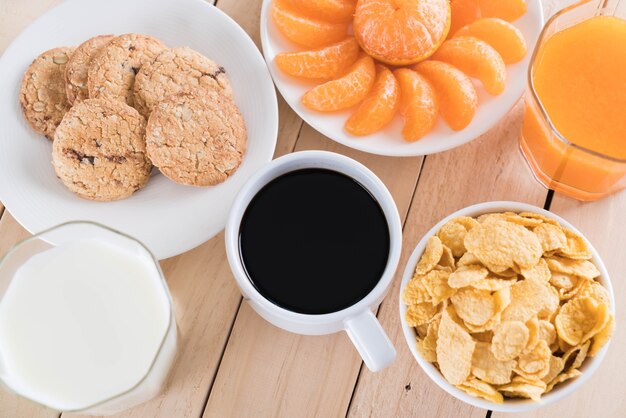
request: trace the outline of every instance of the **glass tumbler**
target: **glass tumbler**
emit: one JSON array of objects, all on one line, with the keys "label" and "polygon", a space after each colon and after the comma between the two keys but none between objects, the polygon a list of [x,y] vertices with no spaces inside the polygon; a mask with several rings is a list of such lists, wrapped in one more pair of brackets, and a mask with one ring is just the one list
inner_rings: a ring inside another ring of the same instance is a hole
[{"label": "glass tumbler", "polygon": [[[541,101],[533,83],[533,71],[540,58],[539,52],[548,39],[554,34],[595,16],[604,15],[626,18],[626,1],[614,0],[582,0],[560,11],[547,21],[535,47],[528,73],[528,90],[525,101],[525,111],[520,145],[523,155],[536,179],[546,187],[573,198],[583,201],[593,201],[604,197],[626,187],[626,160],[603,154],[573,143],[556,129]],[[626,132],[624,144],[626,148]]]},{"label": "glass tumbler", "polygon": [[[3,344],[0,339],[0,382],[11,391],[56,410],[92,415],[107,415],[116,413],[146,401],[158,395],[166,383],[169,372],[176,356],[177,330],[171,297],[158,262],[143,244],[129,236],[96,223],[78,221],[65,223],[42,232],[24,240],[11,249],[0,261],[0,312],[4,301],[8,302],[15,293],[11,294],[11,286],[14,279],[22,280],[24,276],[19,276],[19,269],[33,257],[44,252],[68,245],[85,248],[84,243],[97,241],[99,245],[104,245],[127,258],[113,259],[120,261],[110,271],[119,272],[118,278],[129,279],[140,270],[143,278],[141,289],[147,289],[150,297],[156,294],[150,303],[158,308],[160,324],[152,335],[151,344],[142,352],[154,354],[142,356],[141,367],[129,378],[120,379],[120,390],[109,391],[100,399],[91,396],[83,404],[80,395],[73,394],[74,399],[80,399],[76,408],[59,407],[52,393],[47,394],[38,389],[33,397],[25,387],[23,377],[17,378],[11,365],[11,358],[16,361],[16,347],[20,347],[21,341],[11,349],[14,356],[10,358],[2,353]],[[103,310],[106,318],[113,317],[110,323],[115,335],[114,323],[121,324],[120,318],[127,314],[134,319],[143,314],[142,320],[133,323],[147,323],[145,312],[151,312],[145,305],[137,304],[131,311],[120,310],[117,317],[108,310]],[[57,387],[62,384],[66,387],[77,387],[77,383],[64,376],[41,375],[41,380],[51,387]],[[119,306],[122,296],[116,287],[107,294],[106,287],[111,284],[105,280],[105,291],[89,300],[107,299],[109,306]],[[47,349],[58,350],[68,346],[61,338],[44,329],[42,333],[49,342]],[[81,343],[98,334],[100,328],[89,326],[83,330],[85,334],[71,340]],[[88,275],[79,279],[71,278],[79,289],[104,289],[91,286]],[[16,338],[14,330],[19,329],[19,321],[11,325],[7,325],[0,338]],[[37,294],[36,298],[54,298],[53,305],[65,301],[57,295]],[[122,341],[113,347],[131,350],[132,341]],[[96,355],[87,348],[81,348],[80,357],[92,358]],[[85,317],[89,317],[98,308],[85,303],[79,309],[91,310]],[[12,305],[30,309],[21,299],[13,299]],[[134,260],[139,269],[132,270],[123,260]],[[113,373],[109,376],[115,388],[118,376]],[[72,266],[79,262],[72,252]],[[57,252],[54,257],[49,257],[52,263],[59,259]],[[98,257],[103,255],[94,251],[89,256]],[[108,364],[104,361],[97,366],[106,368]],[[101,382],[95,380],[91,382],[96,388]],[[49,280],[49,276],[42,274],[38,276]],[[100,258],[108,264],[110,259]],[[85,265],[90,266],[89,261],[84,261]]]}]

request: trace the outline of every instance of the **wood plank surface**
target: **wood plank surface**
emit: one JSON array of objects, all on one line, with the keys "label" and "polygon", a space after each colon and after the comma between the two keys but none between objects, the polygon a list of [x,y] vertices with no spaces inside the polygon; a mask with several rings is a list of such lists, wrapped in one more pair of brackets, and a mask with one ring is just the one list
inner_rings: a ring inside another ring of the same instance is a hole
[{"label": "wood plank surface", "polygon": [[[116,416],[121,417],[345,417],[485,417],[486,412],[455,400],[431,382],[413,359],[402,334],[398,312],[399,285],[406,261],[420,238],[432,225],[451,212],[479,201],[511,199],[544,206],[547,191],[534,181],[519,152],[518,143],[522,107],[519,103],[496,127],[482,137],[460,148],[424,158],[392,158],[370,155],[349,149],[326,138],[301,121],[279,95],[280,126],[276,157],[296,150],[321,149],[349,155],[372,169],[388,186],[398,206],[404,225],[402,257],[392,287],[377,315],[398,350],[398,358],[390,367],[379,373],[368,372],[345,333],[319,337],[299,336],[276,328],[264,321],[241,299],[226,260],[222,233],[194,250],[161,262],[174,299],[180,336],[180,350],[167,387],[159,397]],[[626,259],[623,254],[626,231],[626,192],[598,202],[584,204],[556,195],[550,208],[581,229],[592,242],[603,257],[611,274],[616,295],[618,328],[625,314],[620,302],[626,300]],[[622,417],[625,410],[626,365],[621,358],[626,337],[619,329],[601,369],[575,396],[526,416],[539,418],[556,416],[579,417],[593,416]],[[0,52],[30,22],[60,0],[0,0]],[[259,47],[259,19],[261,0],[218,0],[216,5],[236,20],[250,35]],[[6,392],[0,386],[0,417],[59,417],[58,413]],[[29,234],[0,206],[0,256]],[[546,17],[574,0],[547,0],[543,2]],[[79,418],[74,413],[62,417]]]}]

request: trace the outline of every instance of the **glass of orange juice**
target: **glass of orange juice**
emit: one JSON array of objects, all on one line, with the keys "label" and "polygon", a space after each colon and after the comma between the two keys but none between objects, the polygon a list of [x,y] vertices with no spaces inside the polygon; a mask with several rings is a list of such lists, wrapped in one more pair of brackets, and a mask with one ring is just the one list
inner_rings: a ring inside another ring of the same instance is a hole
[{"label": "glass of orange juice", "polygon": [[533,173],[539,182],[551,189],[577,199],[587,201],[599,199],[626,187],[626,0],[582,0],[560,11],[546,23],[533,54],[528,76],[529,90],[527,94],[521,140],[521,149]]}]

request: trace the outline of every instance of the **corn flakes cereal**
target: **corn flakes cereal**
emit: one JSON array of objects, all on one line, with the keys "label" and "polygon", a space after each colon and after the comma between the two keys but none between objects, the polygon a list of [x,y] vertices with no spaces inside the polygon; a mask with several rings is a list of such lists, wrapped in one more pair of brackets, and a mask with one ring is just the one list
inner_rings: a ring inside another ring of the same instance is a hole
[{"label": "corn flakes cereal", "polygon": [[473,353],[476,343],[465,329],[454,320],[450,314],[448,309],[443,311],[438,331],[438,335],[436,348],[437,362],[442,373],[448,382],[454,385],[462,384],[470,376]]},{"label": "corn flakes cereal", "polygon": [[536,265],[543,253],[537,236],[523,226],[501,220],[494,220],[474,227],[466,234],[464,242],[466,248],[474,254],[481,262],[492,266],[509,268],[515,265],[526,268]]},{"label": "corn flakes cereal", "polygon": [[427,361],[432,362],[437,362],[436,350],[437,342],[437,337],[440,320],[440,314],[439,317],[431,321],[428,325],[426,335],[422,340],[418,339],[417,344],[417,348],[420,353]]},{"label": "corn flakes cereal", "polygon": [[407,310],[405,319],[408,325],[413,327],[427,323],[434,317],[437,312],[437,306],[436,306],[429,302],[426,302],[417,304],[413,305],[410,305]]},{"label": "corn flakes cereal", "polygon": [[456,268],[456,262],[452,253],[451,249],[444,244],[443,247],[443,251],[441,259],[439,261],[438,265],[442,267],[447,267],[453,270]]},{"label": "corn flakes cereal", "polygon": [[531,279],[536,280],[542,282],[549,282],[551,277],[551,273],[547,263],[542,257],[537,264],[531,267],[527,268],[520,268],[520,272],[522,276],[526,279]]},{"label": "corn flakes cereal", "polygon": [[472,253],[468,251],[468,252],[464,253],[459,259],[457,263],[457,266],[464,266],[476,264],[480,264],[480,260]]},{"label": "corn flakes cereal", "polygon": [[450,287],[458,289],[464,287],[469,286],[476,282],[481,281],[486,278],[489,272],[486,268],[480,265],[465,265],[467,266],[462,266],[457,269],[452,273],[450,275],[448,279],[448,283]]},{"label": "corn flakes cereal", "polygon": [[478,224],[476,220],[470,217],[462,216],[453,219],[444,224],[437,233],[437,235],[440,239],[442,243],[451,249],[452,253],[455,257],[459,257],[465,253],[466,251],[464,244],[464,238],[468,231]]},{"label": "corn flakes cereal", "polygon": [[485,214],[477,218],[459,217],[446,222],[434,236],[429,238],[424,253],[416,267],[414,276],[403,289],[402,300],[407,306],[406,323],[417,330],[417,350],[424,359],[435,364],[449,383],[471,395],[497,403],[503,402],[503,398],[527,398],[539,401],[542,395],[561,383],[579,376],[586,359],[595,355],[606,345],[615,329],[608,291],[596,279],[601,273],[593,263],[590,247],[582,237],[542,214],[505,212]]},{"label": "corn flakes cereal", "polygon": [[586,260],[576,260],[557,256],[553,256],[546,260],[551,271],[570,274],[591,280],[601,275],[600,272],[594,264]]},{"label": "corn flakes cereal", "polygon": [[571,259],[588,260],[592,258],[592,254],[585,240],[580,236],[572,231],[568,229],[564,229],[564,233],[566,237],[566,245],[560,249],[559,253],[564,256]]},{"label": "corn flakes cereal", "polygon": [[533,380],[527,379],[521,376],[515,376],[512,380],[512,382],[506,385],[499,386],[498,390],[503,393],[504,396],[509,397],[519,397],[531,399],[535,401],[539,401],[541,396],[546,390],[547,384],[540,380]]},{"label": "corn flakes cereal", "polygon": [[550,359],[549,366],[549,372],[541,379],[547,384],[554,380],[563,370],[565,365],[565,361],[561,358],[553,355]]},{"label": "corn flakes cereal", "polygon": [[549,371],[549,364],[552,353],[547,343],[543,340],[539,340],[532,350],[519,356],[518,363],[519,369],[528,374],[536,376],[538,378],[544,377]]},{"label": "corn flakes cereal", "polygon": [[542,223],[532,230],[537,236],[541,244],[544,254],[547,253],[563,249],[567,244],[567,239],[565,233],[561,227],[557,225],[546,223]]},{"label": "corn flakes cereal", "polygon": [[443,247],[440,239],[435,236],[428,238],[424,253],[421,258],[416,267],[415,272],[416,275],[424,275],[431,271],[437,264],[441,258],[443,251]]},{"label": "corn flakes cereal", "polygon": [[566,303],[561,308],[555,319],[555,324],[557,332],[560,338],[572,346],[578,345],[597,334],[604,326],[609,319],[608,308],[606,304],[598,304],[594,299],[587,297],[581,297],[570,300]]},{"label": "corn flakes cereal", "polygon": [[460,389],[473,396],[477,397],[481,397],[487,400],[491,401],[495,403],[503,403],[503,397],[501,393],[492,386],[487,383],[482,381],[478,379],[470,379],[464,383],[456,386]]},{"label": "corn flakes cereal", "polygon": [[491,349],[496,359],[503,361],[515,359],[517,357],[521,354],[527,345],[530,334],[528,328],[523,322],[517,321],[508,321],[501,324],[494,331]]},{"label": "corn flakes cereal", "polygon": [[511,380],[513,370],[517,364],[516,360],[501,361],[496,358],[491,350],[491,344],[484,342],[477,342],[473,356],[471,373],[475,376],[487,383],[498,385],[509,383]]},{"label": "corn flakes cereal", "polygon": [[447,270],[432,270],[423,278],[424,286],[431,298],[432,303],[436,305],[452,296],[457,290],[452,288],[448,285],[448,279],[451,273]]},{"label": "corn flakes cereal", "polygon": [[580,290],[578,297],[589,297],[595,300],[599,303],[610,304],[610,299],[608,291],[601,284],[597,282],[588,280],[584,282],[584,286]]},{"label": "corn flakes cereal", "polygon": [[470,287],[460,289],[451,297],[451,301],[459,317],[468,323],[475,325],[483,325],[497,313],[497,304],[496,300],[489,291],[475,289]]},{"label": "corn flakes cereal", "polygon": [[583,374],[577,369],[570,369],[568,372],[560,374],[549,383],[546,388],[544,393],[547,393],[551,391],[554,387],[556,385],[565,381],[579,376]]},{"label": "corn flakes cereal", "polygon": [[608,341],[613,333],[614,332],[615,324],[613,316],[610,317],[605,326],[593,337],[593,342],[589,354],[590,357],[594,357],[600,350]]},{"label": "corn flakes cereal", "polygon": [[531,318],[536,315],[549,303],[553,295],[550,294],[550,290],[547,285],[541,282],[533,280],[520,280],[510,287],[511,295],[511,302],[507,308],[503,312],[503,321],[520,321],[525,323]]},{"label": "corn flakes cereal", "polygon": [[431,301],[431,297],[425,287],[424,284],[423,276],[416,276],[411,279],[404,289],[402,295],[403,302],[407,305],[411,305]]}]

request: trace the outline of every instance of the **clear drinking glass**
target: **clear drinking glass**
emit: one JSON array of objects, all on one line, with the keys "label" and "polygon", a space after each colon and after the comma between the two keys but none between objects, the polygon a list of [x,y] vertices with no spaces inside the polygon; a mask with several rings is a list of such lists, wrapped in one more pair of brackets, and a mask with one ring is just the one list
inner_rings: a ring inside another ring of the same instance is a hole
[{"label": "clear drinking glass", "polygon": [[[148,269],[146,275],[154,279],[154,291],[163,296],[158,302],[163,308],[163,312],[169,312],[169,320],[159,345],[154,347],[155,356],[145,363],[151,365],[145,371],[144,375],[125,390],[78,409],[67,409],[63,411],[94,415],[107,415],[116,413],[155,397],[163,389],[176,354],[177,330],[171,296],[158,262],[151,253],[142,243],[127,235],[96,223],[83,221],[65,223],[42,232],[24,240],[11,249],[0,261],[0,306],[18,269],[32,257],[43,252],[66,244],[81,243],[87,240],[95,240],[111,246],[141,260]],[[22,393],[12,386],[8,370],[10,366],[0,353],[0,382],[11,391],[33,400],[26,394]],[[50,344],[58,344],[60,341],[50,341]],[[53,405],[46,405],[55,409]]]},{"label": "clear drinking glass", "polygon": [[549,38],[556,33],[598,15],[605,15],[626,18],[626,1],[614,0],[582,0],[560,11],[547,21],[535,47],[528,73],[528,92],[526,96],[525,112],[520,145],[522,152],[536,179],[546,187],[579,200],[590,201],[599,199],[626,187],[626,160],[602,154],[572,143],[557,130],[550,119],[533,84],[533,70],[538,61],[538,52]]}]

